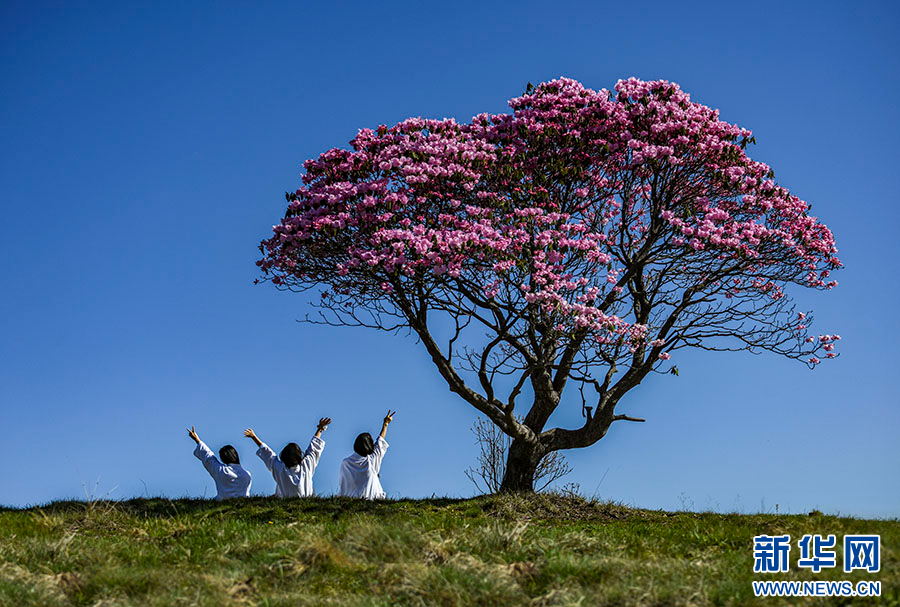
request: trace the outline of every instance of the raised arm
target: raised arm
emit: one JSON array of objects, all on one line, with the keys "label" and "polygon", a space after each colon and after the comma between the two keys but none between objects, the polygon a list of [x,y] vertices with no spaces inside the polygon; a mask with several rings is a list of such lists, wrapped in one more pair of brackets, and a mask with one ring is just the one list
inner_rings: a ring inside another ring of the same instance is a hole
[{"label": "raised arm", "polygon": [[251,438],[258,447],[257,454],[269,470],[271,471],[275,465],[281,463],[276,453],[269,448],[266,444],[262,442],[251,428],[247,428],[243,433],[245,437]]},{"label": "raised arm", "polygon": [[191,428],[187,429],[189,436],[195,441],[196,445],[195,449],[193,453],[201,462],[210,474],[214,476],[219,473],[223,466],[204,442],[199,437],[193,425]]},{"label": "raised arm", "polygon": [[331,422],[331,418],[326,417],[319,420],[316,431],[306,451],[301,465],[306,467],[310,471],[315,470],[321,455],[324,449],[325,443],[321,436]]},{"label": "raised arm", "polygon": [[387,429],[392,420],[393,417],[397,412],[389,410],[383,421],[383,425],[380,433],[375,443],[373,452],[374,460],[374,472],[379,473],[382,460],[388,447],[388,444],[385,438]]},{"label": "raised arm", "polygon": [[258,437],[255,433],[252,428],[247,428],[243,433],[244,436],[252,439],[258,447],[262,447],[263,443]]},{"label": "raised arm", "polygon": [[387,428],[392,421],[393,416],[396,414],[396,410],[392,412],[389,408],[388,412],[383,421],[383,425],[381,431],[379,435],[380,438],[385,439],[386,435]]},{"label": "raised arm", "polygon": [[322,433],[327,429],[327,427],[333,420],[329,417],[324,417],[319,420],[316,433],[314,435],[315,438],[321,438]]}]

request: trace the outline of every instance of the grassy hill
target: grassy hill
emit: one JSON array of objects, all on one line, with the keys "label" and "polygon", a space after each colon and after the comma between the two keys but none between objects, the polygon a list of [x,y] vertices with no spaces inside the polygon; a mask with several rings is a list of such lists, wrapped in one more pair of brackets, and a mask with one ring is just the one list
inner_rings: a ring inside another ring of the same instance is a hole
[{"label": "grassy hill", "polygon": [[[255,498],[224,503],[201,500],[140,499],[121,502],[61,502],[23,510],[0,509],[0,606],[114,605],[267,605],[384,605],[589,605],[900,604],[900,522],[863,520],[819,515],[751,515],[650,511],[554,495],[529,496],[487,496],[468,500],[438,499],[373,503],[337,498],[290,500]],[[794,541],[804,534],[879,533],[882,539],[881,572],[844,574],[840,566],[817,573],[796,569],[796,544],[791,553],[792,572],[784,574],[753,574],[752,535],[790,533]],[[750,586],[753,579],[802,580],[881,580],[881,599],[756,599]]]}]

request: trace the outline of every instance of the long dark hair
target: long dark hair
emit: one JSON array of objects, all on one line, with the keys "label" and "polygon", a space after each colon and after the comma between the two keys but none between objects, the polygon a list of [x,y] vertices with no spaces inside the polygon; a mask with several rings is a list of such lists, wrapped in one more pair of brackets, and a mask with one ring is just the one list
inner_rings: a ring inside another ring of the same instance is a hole
[{"label": "long dark hair", "polygon": [[356,439],[354,443],[354,451],[358,454],[364,457],[371,455],[374,451],[374,443],[370,434],[366,432],[367,433],[361,433]]},{"label": "long dark hair", "polygon": [[224,445],[219,451],[220,459],[222,463],[227,465],[236,464],[240,464],[239,457],[238,453],[234,447],[230,445]]},{"label": "long dark hair", "polygon": [[297,443],[291,442],[286,445],[282,450],[280,454],[280,458],[283,463],[290,468],[297,466],[302,462],[304,456],[300,447]]}]

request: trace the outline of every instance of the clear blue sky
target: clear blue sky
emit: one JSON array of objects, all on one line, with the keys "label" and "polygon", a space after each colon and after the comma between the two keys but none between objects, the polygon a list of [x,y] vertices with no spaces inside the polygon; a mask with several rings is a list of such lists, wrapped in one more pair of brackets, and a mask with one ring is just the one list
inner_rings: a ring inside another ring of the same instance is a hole
[{"label": "clear blue sky", "polygon": [[[812,509],[863,516],[900,516],[897,314],[898,142],[898,7],[893,2],[723,3],[571,3],[496,3],[264,3],[91,3],[88,9],[68,3],[6,2],[2,5],[0,125],[3,220],[0,224],[0,459],[4,468],[0,504],[24,505],[83,494],[83,483],[98,497],[214,495],[213,484],[195,458],[184,427],[193,423],[211,447],[234,443],[254,477],[253,492],[269,494],[275,486],[240,430],[249,425],[278,450],[287,440],[306,442],[321,414],[335,418],[314,483],[321,494],[336,489],[338,467],[358,431],[376,431],[387,407],[398,409],[381,478],[390,496],[472,495],[463,471],[477,454],[469,429],[476,412],[447,391],[421,346],[408,337],[299,324],[308,298],[253,285],[258,244],[284,212],[283,192],[297,187],[302,161],[349,140],[359,129],[414,116],[468,118],[481,111],[500,112],[527,84],[566,75],[594,88],[612,87],[619,78],[669,79],[757,135],[751,155],[772,165],[778,181],[814,205],[814,211],[835,233],[844,263],[836,291],[799,293],[798,307],[816,311],[818,331],[841,334],[840,357],[811,372],[798,363],[769,356],[705,353],[677,354],[681,375],[650,378],[620,405],[622,412],[648,418],[647,424],[619,424],[596,446],[569,455],[583,492],[643,507],[802,512]],[[580,424],[580,408],[573,404],[551,420],[559,424]]]}]

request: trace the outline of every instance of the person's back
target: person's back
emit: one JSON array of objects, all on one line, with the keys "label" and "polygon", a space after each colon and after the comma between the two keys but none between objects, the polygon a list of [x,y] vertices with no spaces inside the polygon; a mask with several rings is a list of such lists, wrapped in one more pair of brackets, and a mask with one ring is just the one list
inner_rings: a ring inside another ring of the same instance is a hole
[{"label": "person's back", "polygon": [[[278,456],[264,443],[259,447],[257,454],[263,461],[272,474],[276,484],[275,497],[306,497],[314,495],[313,482],[313,475],[325,443],[321,438],[313,437],[306,451],[298,464],[290,460],[286,462]],[[288,447],[296,446],[296,443],[290,443]]]},{"label": "person's back", "polygon": [[322,418],[319,422],[316,433],[312,438],[305,454],[296,443],[288,443],[279,456],[267,445],[256,436],[252,429],[248,428],[244,434],[255,442],[258,446],[257,454],[272,474],[276,484],[275,497],[308,497],[314,495],[313,476],[319,460],[325,445],[325,441],[321,439],[321,435],[331,421],[331,418]]},{"label": "person's back", "polygon": [[354,444],[354,453],[344,459],[341,466],[339,494],[343,496],[371,499],[383,499],[386,495],[380,481],[380,472],[383,459],[388,446],[385,437],[387,427],[392,420],[393,413],[389,411],[384,420],[382,430],[375,443],[368,433],[359,434]]},{"label": "person's back", "polygon": [[241,466],[237,452],[231,445],[226,445],[220,449],[221,462],[196,433],[192,426],[188,431],[190,436],[197,443],[193,454],[199,459],[214,481],[217,491],[216,500],[244,497],[248,497],[252,481],[250,473]]},{"label": "person's back", "polygon": [[382,460],[385,452],[389,445],[382,437],[378,437],[372,453],[366,456],[354,453],[349,456],[342,461],[340,476],[340,495],[351,497],[357,497],[369,499],[380,499],[385,497],[385,493],[381,484],[379,474]]}]

